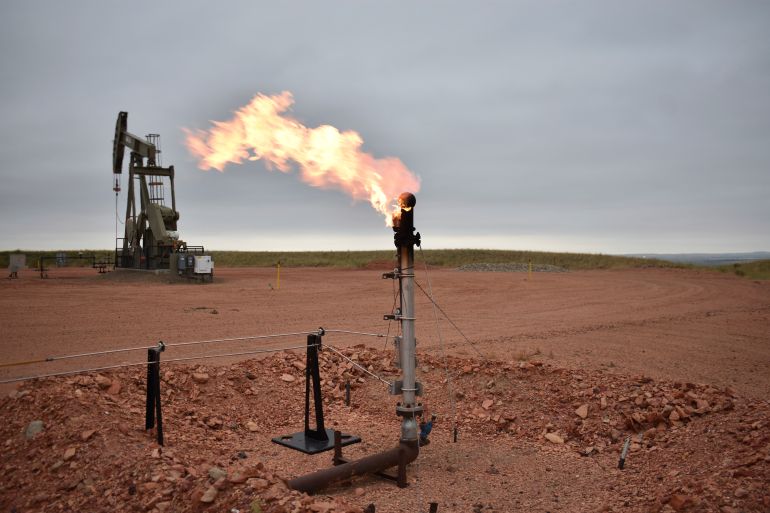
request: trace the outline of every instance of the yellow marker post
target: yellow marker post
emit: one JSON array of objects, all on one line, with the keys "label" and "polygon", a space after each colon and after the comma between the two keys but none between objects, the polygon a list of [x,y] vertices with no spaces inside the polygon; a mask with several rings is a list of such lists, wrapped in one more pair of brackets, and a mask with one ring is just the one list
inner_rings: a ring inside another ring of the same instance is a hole
[{"label": "yellow marker post", "polygon": [[277,263],[276,269],[277,268],[276,288],[276,289],[280,289],[280,269],[281,265],[279,260]]}]

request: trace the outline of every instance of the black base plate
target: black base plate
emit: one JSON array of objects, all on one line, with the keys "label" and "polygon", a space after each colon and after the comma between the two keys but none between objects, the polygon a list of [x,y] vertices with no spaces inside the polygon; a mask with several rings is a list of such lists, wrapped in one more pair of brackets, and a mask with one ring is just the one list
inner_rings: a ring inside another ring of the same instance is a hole
[{"label": "black base plate", "polygon": [[[334,429],[325,429],[328,440],[318,440],[308,435],[303,431],[288,435],[279,436],[272,439],[274,443],[311,455],[330,450],[334,448]],[[341,446],[346,446],[361,442],[361,437],[343,433],[341,436]]]}]

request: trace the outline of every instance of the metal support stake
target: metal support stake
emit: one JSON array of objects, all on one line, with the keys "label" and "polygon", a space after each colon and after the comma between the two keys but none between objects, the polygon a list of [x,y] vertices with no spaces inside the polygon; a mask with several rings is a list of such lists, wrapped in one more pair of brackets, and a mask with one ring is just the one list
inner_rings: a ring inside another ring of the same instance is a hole
[{"label": "metal support stake", "polygon": [[164,342],[160,341],[157,347],[148,349],[147,384],[146,409],[146,416],[145,429],[148,430],[156,426],[157,440],[160,446],[164,445],[163,435],[162,416],[160,392],[160,354],[165,348]]},{"label": "metal support stake", "polygon": [[[322,344],[323,329],[319,329],[318,333],[307,335],[307,351],[305,375],[305,392],[304,431],[273,438],[273,442],[286,447],[300,451],[306,454],[314,454],[335,448],[335,441],[332,429],[325,428],[318,353]],[[362,441],[359,437],[348,434],[341,434],[341,447]],[[310,428],[310,399],[311,385],[312,385],[315,420],[315,428]]]},{"label": "metal support stake", "polygon": [[[305,390],[305,436],[316,440],[327,441],[329,438],[325,430],[320,380],[320,373],[318,355],[318,349],[322,342],[321,336],[316,334],[312,334],[307,336],[307,350]],[[311,430],[309,424],[310,402],[310,390],[312,380],[315,420],[316,428]]]},{"label": "metal support stake", "polygon": [[436,502],[431,502],[430,505],[429,513],[437,513],[438,509],[438,503]]},{"label": "metal support stake", "polygon": [[345,404],[346,406],[350,406],[351,394],[351,387],[350,382],[348,379],[345,384]]},{"label": "metal support stake", "polygon": [[334,448],[333,465],[339,465],[346,462],[344,461],[342,455],[342,435],[340,431],[336,430],[334,432]]},{"label": "metal support stake", "polygon": [[631,436],[629,435],[626,440],[622,449],[618,465],[619,470],[624,470],[625,461],[627,456],[631,441]]}]

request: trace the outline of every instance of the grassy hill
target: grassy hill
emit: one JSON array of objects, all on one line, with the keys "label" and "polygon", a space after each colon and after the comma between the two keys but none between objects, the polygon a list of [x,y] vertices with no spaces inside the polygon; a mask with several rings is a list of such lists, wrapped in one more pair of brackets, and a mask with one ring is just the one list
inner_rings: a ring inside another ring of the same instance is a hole
[{"label": "grassy hill", "polygon": [[[525,263],[553,265],[572,270],[633,268],[650,267],[684,268],[690,266],[656,259],[605,255],[601,254],[565,253],[471,249],[417,251],[416,256],[419,262],[424,257],[431,266],[458,267],[465,264],[482,263],[498,264],[515,263]],[[295,267],[319,267],[364,268],[368,266],[394,261],[395,249],[378,251],[281,252],[227,251],[210,251],[218,267],[270,267],[280,261],[282,266]],[[0,268],[7,268],[10,254],[18,252],[25,253],[28,267],[35,267],[38,259],[41,255],[54,256],[58,251],[0,251]],[[98,260],[111,260],[113,253],[108,250],[83,250],[79,251],[64,251],[70,256],[95,254]],[[89,265],[82,261],[70,260],[67,265]],[[54,261],[46,261],[47,266],[54,266]]]},{"label": "grassy hill", "polygon": [[743,276],[750,279],[760,279],[765,280],[770,279],[770,259],[766,260],[762,260],[745,263],[736,263],[729,265],[718,266],[718,270],[722,272],[731,272],[739,276]]},{"label": "grassy hill", "polygon": [[[686,267],[679,264],[649,259],[624,257],[596,254],[562,253],[473,249],[427,250],[422,252],[418,249],[415,256],[419,262],[424,257],[431,266],[458,267],[463,264],[482,263],[525,263],[531,260],[533,264],[547,264],[572,269],[599,269],[645,267]],[[271,266],[280,261],[282,265],[291,266],[362,268],[372,264],[394,261],[395,249],[391,251],[300,252],[212,252],[218,266]]]}]

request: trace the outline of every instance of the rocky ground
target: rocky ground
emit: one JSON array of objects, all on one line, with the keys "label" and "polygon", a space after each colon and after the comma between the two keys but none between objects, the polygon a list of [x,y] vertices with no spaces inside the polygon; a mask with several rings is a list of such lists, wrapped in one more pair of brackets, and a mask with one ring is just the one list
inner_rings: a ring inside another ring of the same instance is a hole
[{"label": "rocky ground", "polygon": [[[214,284],[170,284],[154,275],[98,275],[91,269],[57,269],[47,281],[23,272],[19,280],[0,280],[0,380],[85,368],[140,363],[135,367],[0,385],[0,470],[0,512],[142,511],[361,511],[373,504],[376,512],[427,511],[429,502],[438,502],[440,512],[575,511],[769,511],[770,284],[709,271],[656,269],[527,273],[467,272],[445,269],[417,272],[417,335],[425,405],[439,416],[431,441],[409,470],[409,488],[401,489],[378,478],[359,478],[311,498],[286,490],[282,480],[330,466],[330,453],[309,456],[272,444],[271,438],[303,429],[303,353],[293,350],[250,361],[255,355],[220,357],[224,354],[305,345],[305,334],[267,339],[243,339],[249,335],[299,333],[325,326],[324,340],[387,381],[395,379],[391,348],[383,338],[340,332],[332,329],[394,334],[395,327],[381,320],[393,307],[392,281],[381,279],[381,270],[297,269],[282,269],[280,291],[272,269],[218,269]],[[345,457],[356,458],[394,447],[399,437],[395,401],[382,382],[368,376],[328,348],[322,353],[327,424],[363,437],[362,443],[345,448]],[[162,359],[162,394],[166,445],[161,448],[144,428],[146,349],[73,359],[48,359],[61,355],[153,346],[161,339],[169,345]],[[431,288],[442,308],[435,322],[433,307],[422,290]],[[624,470],[618,469],[618,457],[630,435],[630,450]],[[342,383],[352,382],[352,405],[344,406]],[[204,364],[169,360],[205,356]],[[442,347],[450,354],[447,379]],[[217,343],[173,345],[213,340]]]},{"label": "rocky ground", "polygon": [[[439,502],[439,511],[770,511],[770,402],[747,398],[733,389],[590,370],[571,370],[554,366],[538,357],[499,361],[450,357],[447,363],[436,355],[420,354],[420,379],[426,388],[425,405],[439,416],[432,440],[409,470],[410,486],[403,490],[377,478],[366,477],[333,487],[313,497],[288,490],[283,480],[330,465],[330,454],[307,456],[270,443],[272,437],[301,430],[304,389],[304,353],[292,351],[223,366],[163,364],[161,369],[165,446],[157,446],[153,431],[144,431],[145,371],[140,368],[23,382],[0,399],[2,454],[1,511],[96,511],[359,512],[368,507],[378,512],[427,511],[429,501]],[[345,448],[346,455],[354,458],[396,445],[399,423],[384,385],[327,348],[321,355],[327,422],[364,438],[364,443]],[[389,382],[397,376],[390,351],[360,345],[342,350],[352,360]],[[620,450],[629,436],[631,443],[624,470],[617,469]],[[344,404],[344,382],[352,385],[352,405]],[[456,424],[459,436],[456,444],[451,433]]]}]

